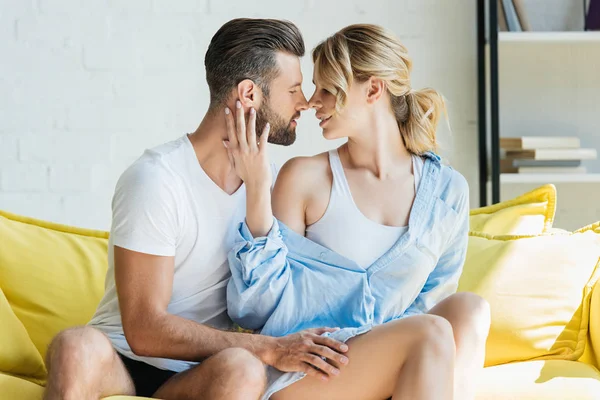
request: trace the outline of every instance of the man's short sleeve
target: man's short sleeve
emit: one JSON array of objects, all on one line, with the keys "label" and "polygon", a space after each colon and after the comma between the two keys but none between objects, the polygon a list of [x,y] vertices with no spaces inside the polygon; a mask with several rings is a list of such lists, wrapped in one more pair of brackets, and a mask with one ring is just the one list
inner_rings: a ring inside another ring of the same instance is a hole
[{"label": "man's short sleeve", "polygon": [[138,252],[162,256],[174,256],[179,233],[178,212],[174,179],[165,168],[158,163],[152,162],[136,163],[126,170],[117,183],[112,203],[112,220],[111,237],[113,245]]}]

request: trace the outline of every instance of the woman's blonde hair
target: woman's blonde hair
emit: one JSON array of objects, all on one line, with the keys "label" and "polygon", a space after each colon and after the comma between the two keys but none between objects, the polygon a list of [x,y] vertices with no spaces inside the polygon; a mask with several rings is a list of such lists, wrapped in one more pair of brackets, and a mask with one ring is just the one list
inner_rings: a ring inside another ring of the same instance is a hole
[{"label": "woman's blonde hair", "polygon": [[410,152],[416,154],[437,150],[436,131],[441,114],[446,112],[444,98],[435,89],[427,88],[416,91],[411,88],[410,75],[412,64],[406,49],[394,35],[380,26],[367,24],[356,24],[344,28],[322,42],[312,52],[315,71],[315,79],[318,84],[336,96],[336,111],[340,112],[346,104],[348,90],[353,81],[364,82],[371,77],[382,79],[385,83],[391,99],[391,106],[395,115],[405,145]]}]

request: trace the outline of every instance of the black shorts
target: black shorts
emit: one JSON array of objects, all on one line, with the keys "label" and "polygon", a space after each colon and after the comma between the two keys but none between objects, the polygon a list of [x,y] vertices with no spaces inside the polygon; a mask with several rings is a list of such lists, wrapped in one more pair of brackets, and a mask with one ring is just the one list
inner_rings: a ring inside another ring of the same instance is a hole
[{"label": "black shorts", "polygon": [[150,397],[169,379],[177,373],[173,371],[160,369],[144,362],[131,359],[117,352],[120,358],[123,362],[127,370],[131,377],[135,387],[136,392],[136,396]]}]

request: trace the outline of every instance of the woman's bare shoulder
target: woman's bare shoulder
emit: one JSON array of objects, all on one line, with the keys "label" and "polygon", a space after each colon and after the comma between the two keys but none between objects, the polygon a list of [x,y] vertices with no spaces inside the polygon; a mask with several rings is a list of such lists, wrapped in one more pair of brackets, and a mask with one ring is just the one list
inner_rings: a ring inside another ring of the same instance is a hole
[{"label": "woman's bare shoulder", "polygon": [[328,153],[324,152],[313,156],[307,156],[295,157],[287,161],[282,167],[278,175],[276,185],[291,186],[295,187],[299,191],[305,191],[303,189],[307,189],[316,188],[315,185],[328,184],[331,182]]}]

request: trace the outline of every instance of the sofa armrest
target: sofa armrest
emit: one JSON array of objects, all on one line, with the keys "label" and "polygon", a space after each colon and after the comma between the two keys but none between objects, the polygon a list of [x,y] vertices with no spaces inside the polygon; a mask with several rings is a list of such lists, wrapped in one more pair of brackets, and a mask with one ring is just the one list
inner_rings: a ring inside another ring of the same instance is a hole
[{"label": "sofa armrest", "polygon": [[594,365],[598,368],[600,368],[600,278],[593,287],[592,292],[590,306],[589,333],[589,343],[591,347],[591,353],[593,356]]}]

